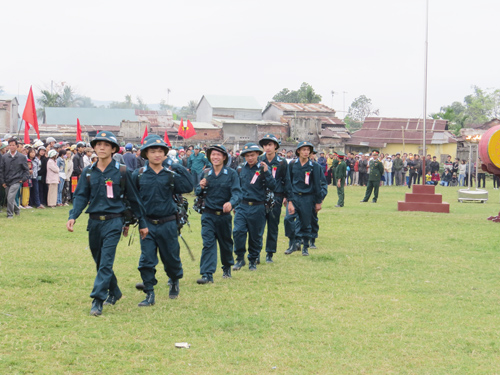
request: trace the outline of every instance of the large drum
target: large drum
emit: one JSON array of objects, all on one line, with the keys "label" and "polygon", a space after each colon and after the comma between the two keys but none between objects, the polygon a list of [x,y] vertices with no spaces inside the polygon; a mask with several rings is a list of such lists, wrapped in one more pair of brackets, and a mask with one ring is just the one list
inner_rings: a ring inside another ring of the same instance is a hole
[{"label": "large drum", "polygon": [[487,171],[493,174],[500,175],[500,124],[491,128],[486,132],[482,136],[479,145],[478,149],[482,164],[486,167]]}]

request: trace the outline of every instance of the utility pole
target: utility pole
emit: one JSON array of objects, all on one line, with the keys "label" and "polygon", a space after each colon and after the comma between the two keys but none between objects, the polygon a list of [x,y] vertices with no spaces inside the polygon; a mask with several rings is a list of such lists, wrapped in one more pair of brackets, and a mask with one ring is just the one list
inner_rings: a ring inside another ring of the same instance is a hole
[{"label": "utility pole", "polygon": [[332,90],[331,91],[332,100],[331,103],[331,107],[333,110],[333,100],[335,92]]}]

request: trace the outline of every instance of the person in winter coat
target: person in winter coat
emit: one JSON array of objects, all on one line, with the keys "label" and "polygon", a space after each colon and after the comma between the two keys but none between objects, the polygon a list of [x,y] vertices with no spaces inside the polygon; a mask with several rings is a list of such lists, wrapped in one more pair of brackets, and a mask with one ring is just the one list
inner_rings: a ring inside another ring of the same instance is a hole
[{"label": "person in winter coat", "polygon": [[58,155],[58,152],[54,150],[50,150],[48,154],[47,168],[46,183],[48,187],[47,204],[48,207],[55,207],[57,203],[57,197],[59,180],[59,168],[57,165],[56,159]]}]

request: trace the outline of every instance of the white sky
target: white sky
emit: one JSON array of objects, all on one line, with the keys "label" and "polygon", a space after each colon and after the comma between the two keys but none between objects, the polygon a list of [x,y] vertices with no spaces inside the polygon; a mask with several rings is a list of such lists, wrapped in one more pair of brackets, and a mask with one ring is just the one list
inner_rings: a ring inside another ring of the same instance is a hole
[{"label": "white sky", "polygon": [[[167,88],[171,89],[169,104],[180,106],[192,99],[198,101],[203,94],[252,95],[264,106],[281,88],[298,89],[302,82],[310,83],[328,106],[332,105],[331,90],[335,91],[333,107],[341,118],[345,100],[345,111],[356,97],[363,94],[370,98],[382,117],[422,117],[425,26],[425,0],[398,0],[220,1],[139,1],[92,0],[83,2],[26,0],[5,2],[2,6],[0,72],[0,82],[7,94],[27,95],[31,84],[37,96],[40,88],[50,87],[50,82],[65,82],[93,100],[122,100],[126,94],[142,97],[146,103],[156,103],[167,98]],[[429,0],[428,113],[435,112],[442,106],[461,100],[472,91],[472,85],[488,88],[500,88],[498,36],[495,18],[500,12],[500,0]]]}]

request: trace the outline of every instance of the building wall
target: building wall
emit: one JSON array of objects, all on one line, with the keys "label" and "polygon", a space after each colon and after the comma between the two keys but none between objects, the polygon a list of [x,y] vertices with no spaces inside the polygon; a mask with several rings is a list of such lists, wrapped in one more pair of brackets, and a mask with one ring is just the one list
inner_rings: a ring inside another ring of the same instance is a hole
[{"label": "building wall", "polygon": [[7,100],[3,101],[0,101],[0,134],[11,133],[17,132],[18,122],[18,106],[16,101]]},{"label": "building wall", "polygon": [[257,128],[257,139],[254,141],[257,141],[264,137],[267,134],[271,134],[275,135],[278,139],[285,140],[288,138],[289,134],[289,129],[288,125],[258,125]]},{"label": "building wall", "polygon": [[243,124],[223,124],[223,135],[224,139],[228,139],[230,142],[244,144],[250,142],[256,142],[258,139],[258,129],[257,125]]},{"label": "building wall", "polygon": [[276,121],[280,121],[282,114],[283,116],[283,111],[274,106],[270,106],[262,115],[262,119],[265,120]]},{"label": "building wall", "polygon": [[[426,145],[426,154],[432,154],[430,155],[435,156],[441,161],[441,156],[444,156],[445,160],[448,155],[451,155],[453,159],[456,157],[457,149],[456,143],[449,143],[445,144],[434,144]],[[386,147],[379,150],[385,154],[408,153],[417,153],[423,155],[422,146],[417,144],[405,144],[403,149],[403,144],[388,144]]]},{"label": "building wall", "polygon": [[290,137],[297,141],[308,141],[314,144],[319,143],[319,135],[321,132],[321,126],[317,120],[313,119],[293,118],[295,119],[290,120]]},{"label": "building wall", "polygon": [[[262,118],[261,109],[239,109],[217,108],[213,108],[212,116],[216,118],[223,118],[241,120],[261,120]],[[211,122],[212,118],[211,118],[204,122]]]},{"label": "building wall", "polygon": [[196,122],[206,122],[210,123],[212,119],[212,112],[213,114],[212,108],[208,102],[205,97],[203,97],[197,108],[196,115]]},{"label": "building wall", "polygon": [[150,123],[141,121],[122,121],[117,136],[126,140],[133,140],[142,139],[146,126],[150,127]]},{"label": "building wall", "polygon": [[222,135],[222,129],[213,127],[215,128],[211,129],[196,129],[195,127],[196,135],[192,137],[187,140],[188,144],[191,141],[198,141],[201,143],[207,143],[207,144],[220,142],[223,140]]}]

